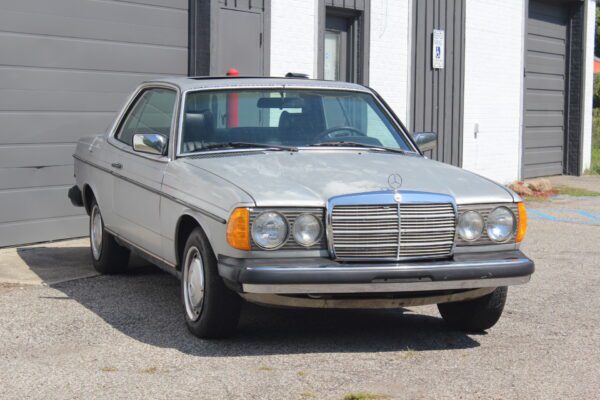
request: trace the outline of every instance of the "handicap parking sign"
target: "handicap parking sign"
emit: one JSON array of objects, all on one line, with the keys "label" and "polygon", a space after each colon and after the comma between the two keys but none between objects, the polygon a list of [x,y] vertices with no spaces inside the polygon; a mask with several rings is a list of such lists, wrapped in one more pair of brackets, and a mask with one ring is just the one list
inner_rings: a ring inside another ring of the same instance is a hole
[{"label": "handicap parking sign", "polygon": [[432,39],[433,44],[432,65],[433,69],[444,69],[444,49],[445,35],[443,30],[433,30]]}]

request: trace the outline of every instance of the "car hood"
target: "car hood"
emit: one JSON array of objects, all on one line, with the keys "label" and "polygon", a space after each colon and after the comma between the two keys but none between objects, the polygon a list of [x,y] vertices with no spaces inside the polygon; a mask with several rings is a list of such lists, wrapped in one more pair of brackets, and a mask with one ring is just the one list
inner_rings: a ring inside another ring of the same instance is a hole
[{"label": "car hood", "polygon": [[378,191],[392,191],[387,181],[391,174],[399,174],[402,179],[401,191],[407,190],[447,194],[453,196],[458,204],[502,202],[514,202],[511,192],[501,185],[468,171],[419,156],[375,151],[313,149],[296,152],[273,151],[261,152],[245,152],[229,155],[225,153],[198,156],[184,159],[186,163],[216,175],[241,189],[253,198],[257,206],[324,206],[329,198],[340,195]]}]

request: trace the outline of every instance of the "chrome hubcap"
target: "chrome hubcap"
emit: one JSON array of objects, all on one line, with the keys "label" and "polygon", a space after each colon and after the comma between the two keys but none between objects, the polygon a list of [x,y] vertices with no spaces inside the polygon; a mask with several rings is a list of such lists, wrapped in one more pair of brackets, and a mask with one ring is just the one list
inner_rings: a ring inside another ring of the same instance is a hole
[{"label": "chrome hubcap", "polygon": [[203,303],[205,282],[204,279],[203,262],[199,250],[195,247],[191,247],[188,251],[185,258],[183,282],[184,296],[184,300],[187,316],[193,321],[197,320],[201,313]]},{"label": "chrome hubcap", "polygon": [[103,224],[101,215],[97,205],[92,209],[91,220],[91,224],[90,235],[92,251],[94,259],[98,260],[100,258],[102,246],[102,236]]}]

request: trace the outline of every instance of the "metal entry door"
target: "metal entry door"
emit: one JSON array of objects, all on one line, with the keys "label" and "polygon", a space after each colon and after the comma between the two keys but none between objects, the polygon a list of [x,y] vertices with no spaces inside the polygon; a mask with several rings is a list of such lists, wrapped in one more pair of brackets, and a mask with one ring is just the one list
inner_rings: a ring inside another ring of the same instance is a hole
[{"label": "metal entry door", "polygon": [[249,9],[223,8],[219,12],[218,24],[216,40],[217,44],[214,50],[216,54],[216,69],[213,73],[217,75],[223,75],[231,68],[237,69],[242,76],[264,76],[263,36],[264,14],[261,8]]},{"label": "metal entry door", "polygon": [[[454,165],[460,166],[462,161],[462,129],[463,107],[465,8],[465,0],[419,0],[413,2],[412,47],[412,82],[410,124],[413,131],[432,131],[438,133],[438,147],[428,154],[430,158]],[[433,68],[433,29],[444,31],[444,68]]]},{"label": "metal entry door", "polygon": [[527,24],[525,74],[524,126],[523,149],[523,178],[562,174],[564,169],[565,117],[566,61],[568,31],[567,26],[569,14],[564,5],[530,0]]}]

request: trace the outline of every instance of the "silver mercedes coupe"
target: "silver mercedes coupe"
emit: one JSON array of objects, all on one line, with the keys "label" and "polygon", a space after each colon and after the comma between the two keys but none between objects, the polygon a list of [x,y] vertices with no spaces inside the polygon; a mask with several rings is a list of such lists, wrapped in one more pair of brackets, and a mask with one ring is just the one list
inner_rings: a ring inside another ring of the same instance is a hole
[{"label": "silver mercedes coupe", "polygon": [[180,278],[184,317],[190,332],[205,339],[231,335],[237,327],[242,301],[285,307],[330,308],[396,308],[437,303],[442,318],[453,328],[477,332],[492,327],[502,315],[508,286],[527,283],[535,264],[518,249],[526,230],[526,210],[520,197],[505,187],[473,173],[425,158],[422,152],[435,146],[436,134],[428,131],[411,135],[383,99],[371,89],[357,84],[304,79],[294,75],[288,78],[176,78],[151,81],[138,86],[106,134],[81,139],[74,154],[76,185],[67,193],[74,205],[83,206],[90,217],[91,256],[96,270],[110,275],[125,270],[132,251]]}]

